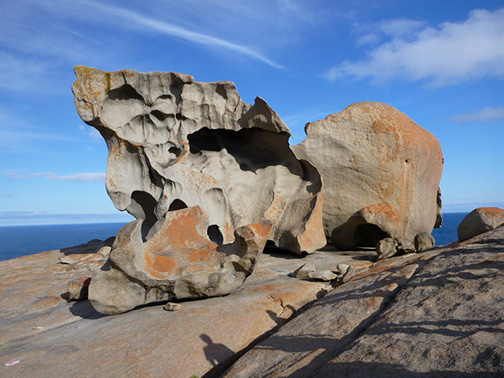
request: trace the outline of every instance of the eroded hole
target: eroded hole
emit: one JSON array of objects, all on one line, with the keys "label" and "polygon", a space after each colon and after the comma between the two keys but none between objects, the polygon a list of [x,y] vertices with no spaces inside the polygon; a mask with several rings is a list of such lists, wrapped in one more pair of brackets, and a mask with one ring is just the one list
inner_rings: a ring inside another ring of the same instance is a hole
[{"label": "eroded hole", "polygon": [[160,121],[164,121],[169,115],[162,112],[158,110],[154,110],[149,113]]},{"label": "eroded hole", "polygon": [[207,234],[210,240],[215,243],[219,245],[223,245],[223,236],[220,230],[218,225],[210,225],[207,229]]},{"label": "eroded hole", "polygon": [[169,207],[168,211],[175,211],[183,209],[188,207],[186,203],[179,199],[174,199],[176,200],[172,201]]},{"label": "eroded hole", "polygon": [[126,84],[118,88],[114,89],[113,89],[108,92],[108,98],[112,100],[126,100],[135,99],[139,100],[144,101],[144,98],[131,86],[128,84]]},{"label": "eroded hole", "polygon": [[176,147],[170,147],[168,151],[173,154],[177,157],[178,157],[182,154],[182,150],[180,148]]}]

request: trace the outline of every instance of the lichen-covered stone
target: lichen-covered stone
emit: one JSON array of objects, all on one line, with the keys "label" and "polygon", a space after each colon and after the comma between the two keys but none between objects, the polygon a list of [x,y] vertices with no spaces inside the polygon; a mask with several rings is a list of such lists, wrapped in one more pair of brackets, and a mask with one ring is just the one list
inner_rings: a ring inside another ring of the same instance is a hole
[{"label": "lichen-covered stone", "polygon": [[77,111],[84,121],[98,130],[106,141],[109,150],[106,183],[108,193],[117,208],[126,211],[142,221],[141,232],[144,239],[149,240],[161,227],[167,213],[188,207],[199,206],[209,216],[209,239],[220,244],[232,242],[235,228],[270,219],[273,227],[270,238],[279,248],[297,253],[312,252],[325,244],[322,222],[322,184],[317,170],[308,162],[297,159],[288,144],[290,130],[262,98],[256,98],[254,105],[244,104],[232,82],[203,83],[194,81],[192,76],[175,73],[161,72],[142,73],[130,70],[105,72],[77,65],[75,70],[77,77],[73,90]]},{"label": "lichen-covered stone", "polygon": [[[347,222],[354,213],[367,206],[388,203],[396,210],[398,216],[397,225],[392,226],[396,233],[390,236],[411,240],[420,232],[431,232],[433,227],[438,227],[442,224],[441,211],[441,194],[439,190],[443,161],[441,147],[435,136],[418,125],[400,111],[386,104],[374,102],[359,102],[348,107],[340,113],[330,115],[323,120],[307,124],[305,128],[308,137],[301,143],[293,147],[296,156],[312,163],[321,173],[324,183],[323,219],[326,236],[330,238],[334,230]],[[367,245],[374,243],[375,232],[370,228],[371,233],[368,241],[363,234],[354,239]],[[344,244],[349,248],[359,245],[351,242],[352,237],[348,236]]]},{"label": "lichen-covered stone", "polygon": [[271,222],[265,221],[253,225],[243,226],[235,230],[233,243],[226,244],[217,244],[208,238],[207,231],[209,224],[207,215],[198,206],[173,212],[168,212],[158,232],[145,242],[142,238],[141,231],[143,220],[137,220],[129,223],[122,228],[118,236],[118,246],[110,253],[108,263],[93,276],[89,289],[89,299],[96,310],[105,314],[115,314],[128,311],[140,305],[174,299],[199,298],[226,295],[239,288],[251,273],[265,245],[271,230]]}]

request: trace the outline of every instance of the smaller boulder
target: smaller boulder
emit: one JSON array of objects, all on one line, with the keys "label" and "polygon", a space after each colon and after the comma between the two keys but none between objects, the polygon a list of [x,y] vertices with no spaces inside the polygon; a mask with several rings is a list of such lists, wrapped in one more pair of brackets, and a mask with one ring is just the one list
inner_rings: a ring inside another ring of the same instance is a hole
[{"label": "smaller boulder", "polygon": [[410,241],[404,239],[396,238],[387,238],[380,240],[377,244],[376,249],[378,256],[378,260],[380,260],[388,258],[398,254],[401,255],[401,254],[414,253],[415,249],[413,245]]},{"label": "smaller boulder", "polygon": [[386,238],[379,241],[376,247],[376,251],[378,255],[378,260],[380,260],[388,258],[393,256],[397,253],[397,249],[398,245],[396,239],[392,238]]},{"label": "smaller boulder", "polygon": [[291,273],[289,275],[290,277],[299,278],[306,278],[308,277],[310,273],[315,272],[315,266],[314,261],[309,261],[301,266]]},{"label": "smaller boulder", "polygon": [[311,272],[307,276],[312,280],[316,281],[329,282],[337,278],[336,274],[329,270],[325,270],[321,271],[317,271]]},{"label": "smaller boulder", "polygon": [[68,299],[77,301],[84,300],[88,298],[88,290],[91,279],[90,277],[86,277],[79,280],[75,280],[69,281],[67,285],[68,295]]},{"label": "smaller boulder", "polygon": [[458,227],[457,232],[459,241],[463,241],[491,230],[504,223],[504,210],[497,207],[482,207],[474,210],[464,218]]},{"label": "smaller boulder", "polygon": [[429,249],[433,248],[435,245],[435,241],[434,237],[430,234],[426,232],[421,232],[415,236],[414,241],[415,250],[418,252],[422,252]]}]

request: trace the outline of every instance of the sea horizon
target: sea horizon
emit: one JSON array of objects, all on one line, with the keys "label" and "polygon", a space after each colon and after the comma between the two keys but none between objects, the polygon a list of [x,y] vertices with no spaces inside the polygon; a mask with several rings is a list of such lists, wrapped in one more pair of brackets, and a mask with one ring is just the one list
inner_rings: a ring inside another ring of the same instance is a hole
[{"label": "sea horizon", "polygon": [[[118,222],[106,221],[104,222],[75,223],[34,224],[24,225],[0,225],[0,260],[1,261],[47,251],[72,247],[86,243],[94,239],[104,240],[112,236],[116,236],[119,231],[127,222]],[[457,227],[468,212],[450,212],[448,213],[443,213],[443,227],[433,230],[432,234],[436,240],[436,246],[444,245],[457,240]]]}]

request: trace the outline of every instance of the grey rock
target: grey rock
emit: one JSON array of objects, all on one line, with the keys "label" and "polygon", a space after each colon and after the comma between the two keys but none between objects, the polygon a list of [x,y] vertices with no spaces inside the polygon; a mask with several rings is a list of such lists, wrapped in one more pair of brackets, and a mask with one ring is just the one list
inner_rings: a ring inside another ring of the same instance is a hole
[{"label": "grey rock", "polygon": [[464,218],[458,227],[457,232],[459,241],[463,241],[491,230],[504,223],[504,210],[497,207],[484,207],[475,209]]},{"label": "grey rock", "polygon": [[398,244],[396,239],[392,238],[386,238],[379,241],[376,247],[376,251],[378,255],[378,260],[380,260],[388,258],[394,256],[398,251]]},{"label": "grey rock", "polygon": [[337,264],[336,266],[331,269],[331,271],[339,276],[344,276],[350,267],[350,265],[346,264]]},{"label": "grey rock", "polygon": [[304,278],[308,277],[309,273],[311,273],[315,271],[315,265],[314,261],[309,261],[301,266],[291,273],[288,275],[295,278]]},{"label": "grey rock", "polygon": [[416,251],[414,246],[412,242],[408,240],[402,239],[397,239],[397,250],[399,254],[415,253]]},{"label": "grey rock", "polygon": [[386,238],[379,241],[376,247],[376,249],[378,256],[378,260],[389,258],[397,254],[401,255],[402,254],[412,253],[416,252],[413,243],[407,240],[396,238]]},{"label": "grey rock", "polygon": [[318,281],[329,282],[336,279],[338,277],[336,274],[329,270],[321,270],[323,271],[319,271],[309,272],[308,277],[312,280]]},{"label": "grey rock", "polygon": [[182,309],[182,305],[179,303],[169,302],[164,305],[166,306],[163,306],[163,309],[167,311],[179,311]]},{"label": "grey rock", "polygon": [[111,246],[106,245],[98,249],[97,254],[99,254],[105,257],[109,255],[112,249]]},{"label": "grey rock", "polygon": [[197,83],[190,75],[165,72],[142,73],[131,70],[106,72],[78,65],[75,69],[77,79],[72,88],[77,111],[84,122],[98,130],[106,141],[109,151],[106,181],[107,191],[117,209],[127,211],[137,219],[142,219],[142,237],[148,241],[162,227],[166,214],[188,207],[200,206],[209,217],[208,238],[222,245],[233,242],[235,229],[269,219],[274,223],[270,238],[279,248],[297,253],[312,252],[325,245],[322,221],[322,183],[319,173],[309,162],[297,159],[289,146],[289,129],[263,99],[257,97],[254,105],[244,104],[232,82]]},{"label": "grey rock", "polygon": [[68,295],[68,299],[77,301],[84,300],[88,298],[88,290],[91,278],[90,277],[86,277],[79,280],[73,280],[69,281],[67,285]]},{"label": "grey rock", "polygon": [[[441,225],[441,194],[439,188],[443,164],[441,147],[436,137],[415,123],[403,113],[386,104],[374,102],[361,102],[349,106],[340,113],[330,115],[323,120],[307,124],[305,128],[307,136],[303,142],[293,147],[296,156],[312,163],[321,173],[324,183],[323,221],[326,235],[337,247],[352,248],[359,245],[377,245],[376,235],[380,232],[387,236],[411,240],[420,232],[431,232],[433,227]],[[382,225],[353,218],[355,213],[367,207],[386,203],[395,213],[380,220]],[[348,221],[349,225],[340,229]]]},{"label": "grey rock", "polygon": [[414,239],[414,243],[415,249],[418,252],[422,252],[426,250],[428,250],[434,247],[435,245],[435,241],[434,237],[430,234],[426,232],[422,232],[422,233],[417,234]]}]

